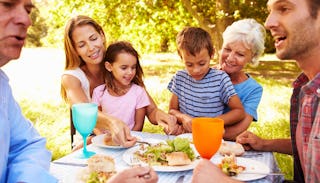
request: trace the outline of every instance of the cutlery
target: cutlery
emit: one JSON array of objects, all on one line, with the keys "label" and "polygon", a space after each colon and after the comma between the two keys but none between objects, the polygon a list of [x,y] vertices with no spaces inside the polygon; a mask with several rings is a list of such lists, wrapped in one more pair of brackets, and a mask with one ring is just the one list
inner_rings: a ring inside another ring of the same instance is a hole
[{"label": "cutlery", "polygon": [[183,183],[185,175],[181,175],[177,180],[176,183]]},{"label": "cutlery", "polygon": [[54,161],[53,163],[52,161],[52,163],[60,165],[75,166],[83,167],[87,167],[89,165],[85,164],[77,163],[63,162]]},{"label": "cutlery", "polygon": [[251,154],[244,154],[240,157],[254,157],[263,156],[263,154],[261,153],[253,153]]},{"label": "cutlery", "polygon": [[150,143],[145,141],[137,140],[136,143],[147,144],[145,145],[151,146],[151,144]]},{"label": "cutlery", "polygon": [[251,174],[266,175],[285,175],[283,173],[279,172],[268,172],[270,173],[262,172],[242,172],[239,174]]}]

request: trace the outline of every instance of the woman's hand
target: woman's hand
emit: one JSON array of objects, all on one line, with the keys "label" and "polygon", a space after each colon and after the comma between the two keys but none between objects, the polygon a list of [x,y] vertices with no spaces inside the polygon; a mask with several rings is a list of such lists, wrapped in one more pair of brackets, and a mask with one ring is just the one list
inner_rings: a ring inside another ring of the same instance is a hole
[{"label": "woman's hand", "polygon": [[130,147],[134,145],[135,145],[137,139],[136,138],[136,137],[131,136],[129,127],[123,122],[120,120],[113,118],[114,119],[110,119],[110,122],[109,129],[112,135],[112,139],[114,143],[118,144],[124,147]]},{"label": "woman's hand", "polygon": [[120,120],[116,118],[105,114],[101,112],[99,112],[98,115],[98,120],[96,126],[96,128],[98,128],[101,130],[109,130],[112,135],[112,139],[114,143],[118,144],[124,147],[130,147],[134,145],[135,145],[137,139],[136,138],[136,137],[131,136],[129,127],[123,122]]},{"label": "woman's hand", "polygon": [[154,170],[152,168],[148,167],[135,167],[127,169],[126,169],[122,171],[111,177],[108,181],[108,183],[156,183],[158,180],[158,176]]}]

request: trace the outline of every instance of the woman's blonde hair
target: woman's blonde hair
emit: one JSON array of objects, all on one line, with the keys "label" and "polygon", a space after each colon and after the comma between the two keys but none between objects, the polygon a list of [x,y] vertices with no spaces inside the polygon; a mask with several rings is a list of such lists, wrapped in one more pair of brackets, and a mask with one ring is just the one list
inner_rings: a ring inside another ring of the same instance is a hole
[{"label": "woman's blonde hair", "polygon": [[[85,63],[82,59],[78,54],[75,47],[75,44],[72,38],[72,34],[74,30],[78,27],[84,26],[87,25],[91,25],[96,31],[104,36],[105,36],[104,32],[102,28],[96,21],[91,18],[87,16],[81,15],[79,15],[72,18],[67,22],[64,33],[64,40],[65,60],[66,60],[65,65],[65,70],[75,69],[85,64]],[[67,101],[67,98],[65,89],[61,85],[61,95],[64,100]],[[106,46],[106,42],[105,45],[103,46]]]}]

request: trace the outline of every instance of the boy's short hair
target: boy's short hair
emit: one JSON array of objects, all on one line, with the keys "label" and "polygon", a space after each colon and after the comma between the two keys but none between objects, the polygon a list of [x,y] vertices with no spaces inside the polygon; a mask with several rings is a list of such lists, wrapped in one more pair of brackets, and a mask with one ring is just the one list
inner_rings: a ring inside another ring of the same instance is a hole
[{"label": "boy's short hair", "polygon": [[198,53],[204,48],[208,50],[209,55],[211,56],[214,54],[214,50],[210,34],[206,31],[201,28],[197,27],[187,27],[182,30],[182,31],[178,33],[176,40],[176,41],[178,52],[181,58],[181,55],[180,50],[185,50],[194,56]]}]

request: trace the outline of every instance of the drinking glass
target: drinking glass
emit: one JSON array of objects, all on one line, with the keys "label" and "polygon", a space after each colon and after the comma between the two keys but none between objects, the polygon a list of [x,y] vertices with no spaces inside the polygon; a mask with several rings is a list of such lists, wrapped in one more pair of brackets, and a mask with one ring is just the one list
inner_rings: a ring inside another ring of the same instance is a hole
[{"label": "drinking glass", "polygon": [[222,138],[224,131],[224,122],[222,119],[218,118],[197,117],[192,119],[192,131],[193,141],[196,149],[202,158],[209,159],[217,152],[221,144]]},{"label": "drinking glass", "polygon": [[94,152],[88,151],[86,147],[87,143],[86,139],[92,132],[96,124],[97,119],[98,109],[97,105],[93,103],[80,103],[76,104],[72,104],[72,118],[75,128],[80,134],[82,136],[84,145],[82,154],[80,154],[80,158],[88,158],[95,154]]}]

